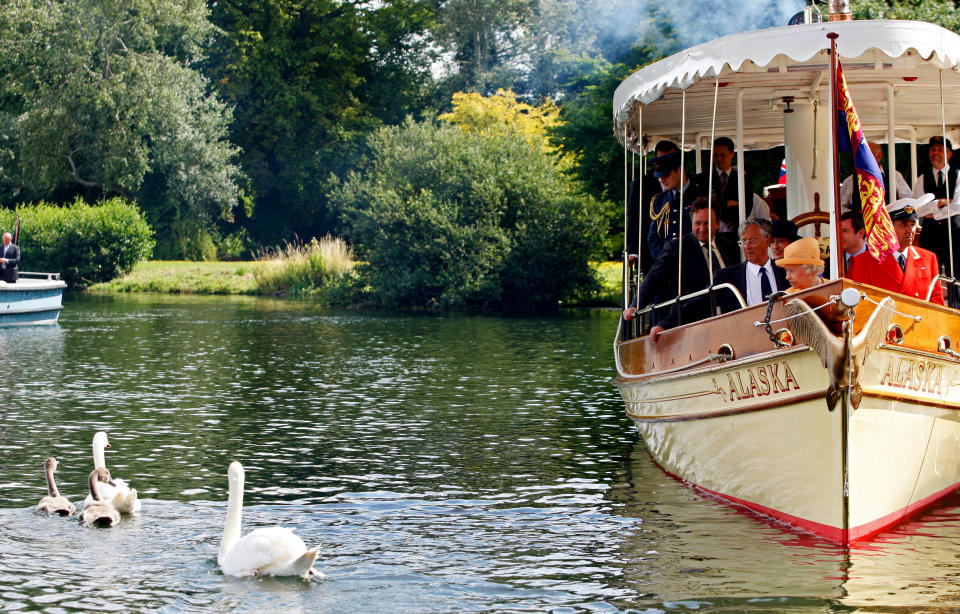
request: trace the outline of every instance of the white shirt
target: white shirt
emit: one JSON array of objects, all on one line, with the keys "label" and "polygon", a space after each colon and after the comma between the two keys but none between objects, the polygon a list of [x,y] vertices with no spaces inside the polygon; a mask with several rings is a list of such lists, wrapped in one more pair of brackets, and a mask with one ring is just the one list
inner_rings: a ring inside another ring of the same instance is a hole
[{"label": "white shirt", "polygon": [[[928,192],[932,192],[932,190],[925,189],[924,182],[924,177],[922,173],[916,179],[914,183],[913,197],[918,198]],[[953,192],[953,197],[949,204],[960,206],[960,190],[957,185],[951,185],[950,188]],[[948,163],[941,169],[944,174],[944,181],[948,180],[946,177],[950,167]],[[931,169],[935,179],[939,169]]]},{"label": "white shirt", "polygon": [[[840,200],[842,207],[846,210],[852,208],[852,203],[854,188],[854,175],[849,175],[842,183],[840,189]],[[896,195],[897,199],[907,197],[914,196],[913,191],[900,172],[896,170]],[[892,195],[886,195],[886,201],[891,202],[894,200]]]},{"label": "white shirt", "polygon": [[[760,276],[760,266],[748,261],[746,267],[746,280],[747,296],[744,297],[748,306],[766,302],[762,295]],[[776,279],[771,265],[772,261],[769,257],[762,268],[766,269],[771,291],[775,292],[778,290]]]}]

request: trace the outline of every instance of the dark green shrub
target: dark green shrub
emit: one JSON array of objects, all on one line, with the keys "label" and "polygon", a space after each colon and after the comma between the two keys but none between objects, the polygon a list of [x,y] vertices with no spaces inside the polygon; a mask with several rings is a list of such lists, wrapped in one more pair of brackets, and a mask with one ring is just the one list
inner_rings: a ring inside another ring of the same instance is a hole
[{"label": "dark green shrub", "polygon": [[595,283],[588,263],[601,235],[597,201],[581,192],[578,185],[560,169],[555,158],[517,134],[489,135],[470,134],[456,127],[407,121],[404,125],[382,129],[370,139],[371,158],[357,166],[364,171],[351,174],[331,196],[342,212],[349,239],[368,266],[374,300],[385,306],[454,308],[471,307],[522,310],[556,306],[558,301],[577,294]]},{"label": "dark green shrub", "polygon": [[59,272],[70,287],[81,288],[96,282],[105,282],[130,271],[134,265],[150,256],[154,243],[151,229],[137,207],[117,197],[90,206],[78,198],[70,205],[58,206],[45,203],[21,205],[14,211],[6,210],[0,211],[0,229],[12,232],[18,214],[21,218],[19,244],[21,251],[20,271]]}]

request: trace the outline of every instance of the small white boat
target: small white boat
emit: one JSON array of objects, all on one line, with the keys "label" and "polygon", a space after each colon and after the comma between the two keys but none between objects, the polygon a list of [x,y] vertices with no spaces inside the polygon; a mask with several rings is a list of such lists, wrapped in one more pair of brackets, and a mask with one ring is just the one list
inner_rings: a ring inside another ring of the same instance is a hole
[{"label": "small white boat", "polygon": [[67,284],[59,278],[59,273],[20,272],[18,281],[14,283],[0,282],[0,327],[32,325],[49,325],[57,322],[62,306],[62,295]]},{"label": "small white boat", "polygon": [[[728,501],[843,544],[868,537],[927,506],[960,487],[960,352],[960,311],[841,278],[833,258],[832,282],[779,299],[769,307],[758,305],[666,330],[656,343],[622,321],[613,344],[618,376],[614,380],[651,456],[669,474]],[[912,175],[917,176],[916,143],[940,134],[956,139],[960,126],[960,35],[921,21],[838,21],[776,28],[733,35],[699,45],[641,69],[620,84],[614,98],[614,131],[625,146],[625,168],[629,152],[645,153],[646,144],[669,138],[683,148],[709,148],[713,135],[734,137],[742,170],[743,151],[784,145],[788,178],[786,212],[799,226],[808,221],[830,228],[822,236],[836,237],[835,177],[832,162],[829,34],[836,34],[837,49],[867,137],[884,144],[891,177],[894,173],[893,143],[910,144]],[[802,319],[798,311],[830,302],[835,306]],[[745,195],[740,174],[740,220],[745,218]]]}]

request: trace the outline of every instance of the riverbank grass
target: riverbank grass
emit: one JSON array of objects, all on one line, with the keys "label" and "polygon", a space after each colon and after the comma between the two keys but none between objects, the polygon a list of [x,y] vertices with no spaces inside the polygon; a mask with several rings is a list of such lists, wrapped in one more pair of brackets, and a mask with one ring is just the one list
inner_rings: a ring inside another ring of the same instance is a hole
[{"label": "riverbank grass", "polygon": [[[303,245],[288,245],[281,250],[262,255],[260,260],[239,262],[148,261],[137,264],[131,273],[110,282],[95,284],[89,288],[89,292],[100,294],[135,292],[178,294],[315,296],[336,304],[348,304],[362,299],[362,290],[355,274],[356,264],[345,244],[318,241]],[[616,306],[620,304],[621,288],[621,262],[592,263],[600,287],[588,296],[580,296],[568,302],[567,306]]]},{"label": "riverbank grass", "polygon": [[180,261],[145,261],[137,264],[129,274],[108,282],[95,284],[89,287],[89,292],[99,294],[138,292],[177,294],[248,295],[259,294],[257,282],[254,275],[254,271],[267,265],[261,261],[244,262]]}]

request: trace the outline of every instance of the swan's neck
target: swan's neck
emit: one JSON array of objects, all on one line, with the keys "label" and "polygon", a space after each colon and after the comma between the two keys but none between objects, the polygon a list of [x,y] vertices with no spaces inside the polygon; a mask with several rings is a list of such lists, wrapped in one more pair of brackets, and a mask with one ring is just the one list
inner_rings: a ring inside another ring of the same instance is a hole
[{"label": "swan's neck", "polygon": [[104,469],[106,468],[104,452],[104,446],[98,441],[93,443],[93,451],[94,469]]},{"label": "swan's neck", "polygon": [[226,555],[230,552],[240,539],[242,514],[242,505],[244,486],[244,479],[241,475],[240,479],[230,481],[229,490],[227,515],[218,558],[218,562],[222,562]]},{"label": "swan's neck", "polygon": [[91,496],[94,501],[102,501],[97,484],[98,480],[98,476],[95,472],[90,475],[89,480],[89,488]]},{"label": "swan's neck", "polygon": [[53,465],[45,467],[48,490],[48,495],[55,498],[60,496],[54,480],[54,474]]}]

